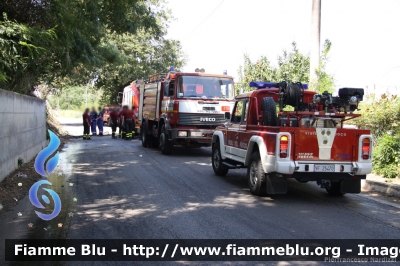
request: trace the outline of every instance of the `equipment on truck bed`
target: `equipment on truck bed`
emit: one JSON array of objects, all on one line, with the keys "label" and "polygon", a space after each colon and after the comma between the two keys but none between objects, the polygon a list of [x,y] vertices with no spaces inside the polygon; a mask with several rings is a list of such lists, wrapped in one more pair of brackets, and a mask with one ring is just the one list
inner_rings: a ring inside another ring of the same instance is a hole
[{"label": "equipment on truck bed", "polygon": [[[343,88],[339,89],[339,97],[334,97],[326,91],[321,94],[317,94],[314,92],[304,92],[304,90],[308,89],[308,85],[299,82],[295,83],[288,83],[284,81],[279,83],[269,82],[251,82],[249,87],[255,87],[259,89],[272,88],[279,88],[279,90],[271,90],[271,93],[275,93],[279,95],[278,99],[280,110],[281,112],[286,105],[294,107],[296,111],[316,111],[337,112],[352,113],[358,109],[358,105],[363,99],[364,89],[358,88]],[[311,102],[309,96],[304,100],[304,94],[313,94],[312,100]]]},{"label": "equipment on truck bed", "polygon": [[[249,87],[256,87],[258,90],[267,88],[269,93],[275,101],[279,103],[279,115],[277,122],[270,125],[288,126],[315,127],[342,127],[344,121],[360,116],[359,114],[353,114],[354,110],[358,110],[358,105],[363,99],[364,89],[356,88],[343,88],[339,89],[339,97],[333,97],[331,93],[326,92],[319,94],[313,91],[308,91],[308,85],[299,83],[288,83],[284,81],[279,83],[271,82],[251,82]],[[287,105],[294,107],[294,112],[290,111],[282,111]],[[273,117],[277,115],[273,113],[268,115]]]}]

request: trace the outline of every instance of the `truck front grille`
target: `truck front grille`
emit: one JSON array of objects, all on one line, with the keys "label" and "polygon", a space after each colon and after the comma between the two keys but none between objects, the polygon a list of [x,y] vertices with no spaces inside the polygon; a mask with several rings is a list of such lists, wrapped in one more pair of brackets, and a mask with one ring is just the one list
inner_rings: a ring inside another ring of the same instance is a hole
[{"label": "truck front grille", "polygon": [[207,126],[205,125],[218,126],[224,124],[226,121],[224,115],[225,114],[207,114],[187,113],[179,113],[178,120],[178,124],[181,125],[193,125],[200,126],[202,125]]}]

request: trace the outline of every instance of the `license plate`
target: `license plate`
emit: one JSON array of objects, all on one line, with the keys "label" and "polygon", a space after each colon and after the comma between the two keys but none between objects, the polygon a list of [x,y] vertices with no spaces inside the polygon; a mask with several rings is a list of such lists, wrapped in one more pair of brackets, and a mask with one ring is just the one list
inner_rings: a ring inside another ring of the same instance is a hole
[{"label": "license plate", "polygon": [[335,166],[333,165],[315,165],[315,172],[335,172]]}]

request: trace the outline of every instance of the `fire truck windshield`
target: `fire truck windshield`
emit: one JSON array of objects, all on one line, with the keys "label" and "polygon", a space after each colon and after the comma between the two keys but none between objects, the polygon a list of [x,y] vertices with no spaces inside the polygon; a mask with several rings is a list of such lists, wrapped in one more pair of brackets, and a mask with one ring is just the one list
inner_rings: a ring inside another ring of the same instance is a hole
[{"label": "fire truck windshield", "polygon": [[180,76],[178,79],[178,91],[180,96],[186,98],[191,98],[214,99],[231,99],[234,97],[234,93],[233,80],[229,78],[214,77],[196,76]]}]

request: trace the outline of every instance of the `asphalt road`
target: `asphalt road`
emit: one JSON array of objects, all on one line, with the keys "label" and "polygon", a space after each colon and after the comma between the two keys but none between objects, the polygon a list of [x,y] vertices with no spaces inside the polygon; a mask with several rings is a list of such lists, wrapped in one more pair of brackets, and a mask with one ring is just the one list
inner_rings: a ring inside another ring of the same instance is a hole
[{"label": "asphalt road", "polygon": [[[72,239],[151,239],[155,238],[178,239],[182,238],[213,239],[246,239],[250,238],[257,239],[349,239],[353,238],[370,239],[398,238],[400,234],[400,206],[365,195],[345,195],[341,197],[332,197],[313,183],[301,184],[294,180],[289,182],[288,194],[271,197],[256,197],[251,195],[248,189],[245,170],[231,170],[225,178],[214,175],[211,165],[211,148],[192,149],[176,147],[172,156],[162,155],[160,151],[143,147],[138,139],[132,141],[114,140],[109,136],[93,137],[91,141],[73,139],[63,148],[59,169],[66,176],[64,189],[68,191],[63,194],[62,199],[70,202],[73,197],[77,198],[77,202],[65,205],[64,214],[72,212],[74,217],[65,217],[64,226],[57,236]],[[68,123],[70,132],[80,134],[81,128],[73,123]],[[79,265],[100,265],[99,263],[90,262]],[[317,265],[320,263],[298,263],[290,264]],[[106,265],[126,265],[123,263],[110,263]],[[278,265],[289,265],[283,262],[269,264]],[[241,266],[250,263],[236,263]],[[199,263],[186,263],[192,265],[199,265]],[[79,264],[72,261],[69,265]]]}]

